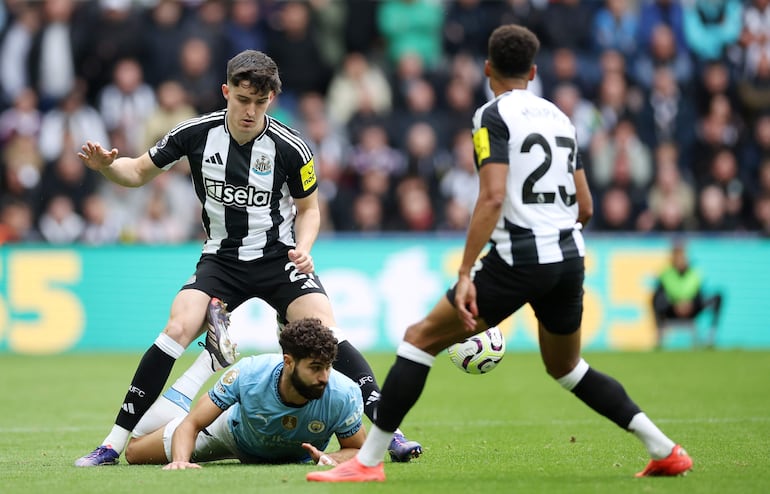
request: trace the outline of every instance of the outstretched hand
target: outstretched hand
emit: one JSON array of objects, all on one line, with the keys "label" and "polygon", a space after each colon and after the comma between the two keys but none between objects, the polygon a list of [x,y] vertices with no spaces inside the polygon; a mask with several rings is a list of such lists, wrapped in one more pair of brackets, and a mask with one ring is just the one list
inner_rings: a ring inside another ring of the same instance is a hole
[{"label": "outstretched hand", "polygon": [[314,463],[321,465],[337,465],[337,462],[329,456],[325,454],[310,443],[302,443],[301,445],[304,449],[308,451]]},{"label": "outstretched hand", "polygon": [[162,467],[163,470],[174,470],[195,469],[199,469],[202,467],[198,464],[185,461],[174,461]]},{"label": "outstretched hand", "polygon": [[88,141],[82,147],[80,152],[77,154],[87,167],[96,171],[100,171],[108,167],[114,162],[118,155],[118,151],[115,147],[108,151],[100,145],[101,144]]}]

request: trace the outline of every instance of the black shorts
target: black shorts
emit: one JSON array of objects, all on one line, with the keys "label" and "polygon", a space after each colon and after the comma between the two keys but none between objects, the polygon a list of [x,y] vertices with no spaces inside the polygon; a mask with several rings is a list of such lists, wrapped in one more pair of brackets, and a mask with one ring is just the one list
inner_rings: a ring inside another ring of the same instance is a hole
[{"label": "black shorts", "polygon": [[[580,328],[583,309],[584,258],[578,258],[556,263],[518,266],[513,267],[504,262],[493,248],[489,253],[481,259],[482,266],[475,274],[473,279],[477,294],[477,304],[480,316],[489,326],[495,326],[515,312],[527,302],[532,307],[538,320],[552,333],[561,334],[571,334]],[[454,305],[454,286],[447,293],[448,300]]]},{"label": "black shorts", "polygon": [[250,298],[256,297],[266,302],[276,310],[280,319],[285,320],[286,309],[296,298],[309,293],[326,293],[320,280],[314,273],[304,274],[297,271],[294,263],[287,258],[288,247],[285,251],[248,262],[225,259],[212,254],[203,254],[197,265],[195,275],[181,289],[195,288],[221,300],[228,304],[228,310],[233,310]]}]

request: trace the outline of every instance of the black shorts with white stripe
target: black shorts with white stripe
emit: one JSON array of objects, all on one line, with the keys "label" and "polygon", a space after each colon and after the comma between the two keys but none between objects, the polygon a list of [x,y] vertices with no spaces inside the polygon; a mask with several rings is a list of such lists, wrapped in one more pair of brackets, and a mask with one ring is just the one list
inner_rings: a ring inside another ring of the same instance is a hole
[{"label": "black shorts with white stripe", "polygon": [[[473,279],[477,294],[477,303],[480,317],[490,326],[495,326],[529,302],[537,318],[549,332],[557,334],[571,334],[581,327],[583,307],[584,258],[580,257],[556,263],[511,266],[504,262],[493,248],[481,260],[481,269],[475,271]],[[455,287],[451,287],[446,294],[449,301],[454,305]]]}]

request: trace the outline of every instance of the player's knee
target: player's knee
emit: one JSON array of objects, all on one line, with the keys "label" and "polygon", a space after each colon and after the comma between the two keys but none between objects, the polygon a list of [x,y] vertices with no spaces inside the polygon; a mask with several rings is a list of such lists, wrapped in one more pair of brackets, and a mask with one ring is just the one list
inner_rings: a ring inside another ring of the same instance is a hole
[{"label": "player's knee", "polygon": [[135,464],[137,461],[137,449],[136,445],[135,440],[131,439],[129,442],[124,453],[124,457],[127,463],[131,464]]},{"label": "player's knee", "polygon": [[164,330],[164,333],[181,345],[186,348],[202,331],[200,329],[190,326],[186,326],[179,321],[172,319],[167,324]]}]

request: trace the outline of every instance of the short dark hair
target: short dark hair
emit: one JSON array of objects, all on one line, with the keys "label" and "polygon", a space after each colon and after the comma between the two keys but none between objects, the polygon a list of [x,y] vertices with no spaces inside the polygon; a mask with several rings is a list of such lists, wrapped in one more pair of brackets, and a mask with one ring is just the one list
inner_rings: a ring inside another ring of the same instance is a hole
[{"label": "short dark hair", "polygon": [[277,65],[269,56],[262,52],[254,50],[244,50],[230,59],[227,65],[227,82],[235,86],[239,86],[241,82],[246,81],[260,94],[265,94],[272,90],[276,94],[280,94],[281,90],[281,82]]},{"label": "short dark hair", "polygon": [[336,359],[338,342],[331,330],[322,323],[320,319],[314,318],[304,318],[287,323],[279,337],[279,343],[284,353],[290,355],[298,361],[310,357],[331,364]]},{"label": "short dark hair", "polygon": [[517,25],[510,24],[501,26],[495,29],[490,36],[488,44],[488,59],[493,69],[502,77],[518,77],[527,75],[534,62],[535,57],[541,44],[535,34],[525,27]]}]

